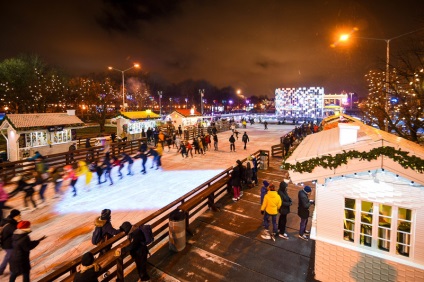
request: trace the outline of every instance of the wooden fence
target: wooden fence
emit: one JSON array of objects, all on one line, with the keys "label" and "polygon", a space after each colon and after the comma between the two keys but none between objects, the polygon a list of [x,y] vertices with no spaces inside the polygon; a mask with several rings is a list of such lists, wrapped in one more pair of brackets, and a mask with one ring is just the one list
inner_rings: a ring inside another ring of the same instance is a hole
[{"label": "wooden fence", "polygon": [[[190,192],[184,195],[157,211],[138,222],[134,225],[138,226],[149,223],[152,227],[155,240],[149,247],[152,254],[160,246],[168,242],[169,226],[169,215],[174,211],[182,204],[215,183],[231,174],[233,167],[230,167],[204,183],[195,188]],[[96,263],[99,263],[103,267],[99,275],[106,273],[108,274],[102,281],[106,282],[116,278],[116,281],[124,281],[124,271],[133,261],[129,254],[124,254],[120,257],[115,257],[115,249],[127,246],[129,243],[123,231],[106,242],[92,249],[91,253],[96,256],[104,249],[110,249],[110,251],[96,259]],[[61,266],[39,280],[40,282],[61,281],[72,281],[76,271],[81,262],[82,256],[65,263]],[[208,199],[206,199],[188,214],[190,219],[194,219],[206,209]],[[253,154],[258,159],[258,167],[260,167],[261,157],[265,155],[269,156],[269,151],[265,150],[259,150]],[[226,187],[224,186],[214,194],[215,199],[223,196],[227,191]],[[240,161],[245,162],[246,158]],[[268,162],[267,168],[269,165],[269,157]]]}]

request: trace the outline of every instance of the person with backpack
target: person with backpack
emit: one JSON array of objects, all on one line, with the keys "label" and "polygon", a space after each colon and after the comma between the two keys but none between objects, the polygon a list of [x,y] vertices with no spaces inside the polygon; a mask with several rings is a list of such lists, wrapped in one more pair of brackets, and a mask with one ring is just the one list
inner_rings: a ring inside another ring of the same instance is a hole
[{"label": "person with backpack", "polygon": [[[97,245],[106,241],[121,232],[119,229],[114,229],[111,223],[111,210],[109,209],[105,209],[101,211],[101,216],[96,218],[94,223],[95,227],[92,238],[92,243],[93,245]],[[110,250],[111,246],[108,248],[104,249],[101,251],[101,255],[105,253]]]},{"label": "person with backpack", "polygon": [[96,282],[98,281],[98,277],[100,273],[101,267],[98,263],[94,263],[94,257],[92,253],[90,252],[86,252],[82,257],[80,266],[75,274],[73,282]]},{"label": "person with backpack", "polygon": [[23,275],[23,282],[30,282],[30,271],[31,267],[30,260],[30,250],[34,249],[40,242],[46,238],[46,236],[42,236],[39,240],[30,240],[29,234],[31,231],[31,223],[28,221],[20,221],[17,225],[17,229],[13,232],[12,241],[13,249],[10,260],[10,277],[9,282],[14,282],[18,276]]},{"label": "person with backpack", "polygon": [[246,146],[249,141],[249,138],[246,132],[245,131],[242,137],[242,141],[244,144],[244,150],[246,150]]},{"label": "person with backpack", "polygon": [[18,209],[13,209],[7,217],[0,222],[1,230],[0,236],[1,242],[1,247],[6,253],[0,266],[0,275],[3,275],[6,267],[10,260],[11,255],[13,250],[12,239],[13,234],[16,229],[18,224],[21,220],[21,213]]},{"label": "person with backpack", "polygon": [[131,256],[135,261],[138,274],[141,281],[149,281],[150,278],[147,272],[147,260],[149,253],[149,249],[148,251],[146,237],[143,231],[139,228],[134,228],[129,222],[125,222],[121,225],[120,229],[125,232],[128,237],[129,245],[121,249],[119,247],[114,254],[118,257],[122,254],[129,252]]}]

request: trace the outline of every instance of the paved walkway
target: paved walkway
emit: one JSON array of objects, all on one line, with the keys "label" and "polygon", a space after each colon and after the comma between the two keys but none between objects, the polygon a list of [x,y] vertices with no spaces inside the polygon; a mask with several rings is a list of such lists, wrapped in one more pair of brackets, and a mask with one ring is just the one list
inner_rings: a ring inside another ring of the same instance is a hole
[{"label": "paved walkway", "polygon": [[[99,216],[102,209],[107,208],[112,209],[112,224],[117,228],[125,221],[136,222],[171,202],[235,163],[236,159],[241,159],[260,149],[270,150],[271,146],[279,143],[280,137],[293,128],[291,125],[268,125],[269,130],[264,130],[263,125],[256,124],[245,129],[239,129],[240,133],[236,146],[236,152],[230,152],[228,139],[231,133],[227,132],[219,133],[219,151],[209,151],[204,155],[197,155],[193,158],[184,159],[173,149],[169,151],[165,150],[163,158],[163,166],[160,170],[149,169],[146,175],[140,174],[140,164],[138,159],[134,164],[133,170],[137,173],[133,176],[124,176],[123,180],[118,180],[117,171],[113,170],[114,185],[110,186],[106,183],[98,186],[96,176],[92,180],[90,192],[83,190],[84,179],[78,180],[78,197],[72,197],[71,189],[65,184],[65,196],[60,199],[52,199],[53,193],[53,186],[47,189],[46,196],[49,200],[49,205],[38,209],[32,212],[23,211],[23,219],[31,221],[33,231],[30,236],[35,239],[47,234],[47,239],[41,242],[31,253],[31,262],[32,266],[31,279],[35,281],[63,263],[79,256],[93,248],[91,241],[91,235],[94,228],[93,223],[94,219]],[[226,213],[232,214],[232,208],[238,207],[252,210],[252,217],[256,227],[260,227],[260,214],[256,207],[250,208],[246,207],[249,192],[247,192],[243,200],[224,209]],[[22,208],[22,194],[10,200],[7,204],[15,208]],[[243,150],[241,136],[245,130],[249,134],[250,141],[247,146],[247,150]],[[199,218],[196,222],[199,226],[207,221]],[[209,226],[210,232],[217,232],[215,227]],[[4,252],[0,250],[0,259],[4,257]],[[15,188],[10,185],[7,190]],[[5,274],[10,273],[7,267]],[[259,193],[251,192],[253,196]],[[274,174],[279,177],[277,170]]]},{"label": "paved walkway", "polygon": [[[289,184],[289,194],[293,201],[291,212],[288,216],[287,231],[289,239],[276,238],[276,242],[261,238],[262,226],[262,216],[260,212],[260,186],[245,190],[242,199],[234,204],[229,194],[224,197],[217,203],[222,209],[218,212],[208,211],[196,219],[190,226],[194,234],[187,237],[187,247],[182,251],[178,253],[171,252],[166,244],[149,259],[149,272],[152,277],[152,281],[268,281],[313,281],[313,270],[314,260],[313,255],[314,241],[305,241],[297,238],[299,226],[299,219],[297,215],[297,194],[300,188]],[[278,186],[282,178],[282,172],[279,168],[281,159],[271,159],[269,170],[260,170],[259,175],[260,184],[264,179]],[[136,275],[134,271],[125,281],[136,281]]]}]

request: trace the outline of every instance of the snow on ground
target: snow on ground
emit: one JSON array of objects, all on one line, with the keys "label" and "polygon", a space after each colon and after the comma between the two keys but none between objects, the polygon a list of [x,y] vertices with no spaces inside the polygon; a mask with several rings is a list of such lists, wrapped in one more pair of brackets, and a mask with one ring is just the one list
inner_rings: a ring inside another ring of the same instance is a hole
[{"label": "snow on ground", "polygon": [[[268,130],[263,130],[263,125],[256,124],[245,129],[239,129],[239,138],[236,142],[236,152],[230,152],[228,139],[232,133],[228,131],[218,134],[219,142],[219,150],[214,152],[213,148],[204,155],[196,155],[192,158],[184,158],[173,148],[169,151],[165,148],[162,159],[163,167],[158,170],[150,169],[151,159],[146,166],[148,173],[144,175],[140,173],[141,167],[139,159],[135,161],[133,167],[134,176],[127,176],[127,167],[122,170],[124,177],[120,181],[117,174],[117,167],[112,170],[114,185],[109,186],[109,181],[97,186],[97,175],[93,175],[89,191],[84,190],[85,179],[81,177],[77,183],[78,196],[72,197],[71,188],[64,184],[65,195],[60,199],[53,199],[53,187],[49,185],[46,194],[49,204],[34,211],[23,211],[23,220],[31,221],[33,231],[30,236],[33,240],[45,235],[49,236],[31,251],[31,280],[35,281],[49,272],[54,268],[81,255],[94,247],[91,243],[91,235],[94,228],[93,222],[100,214],[102,209],[108,208],[112,210],[112,225],[117,229],[125,220],[135,223],[190,191],[227,168],[235,164],[237,159],[243,159],[259,149],[270,150],[271,146],[279,143],[281,137],[294,127],[287,125],[268,125]],[[13,207],[18,208],[22,207],[22,195],[9,200],[8,204]],[[243,150],[241,136],[245,130],[251,139],[247,146],[247,150]],[[4,252],[0,251],[0,259],[3,259]],[[5,274],[10,273],[7,267]],[[34,195],[37,200],[39,195]],[[14,187],[6,187],[10,190]],[[6,209],[5,215],[9,214]]]}]

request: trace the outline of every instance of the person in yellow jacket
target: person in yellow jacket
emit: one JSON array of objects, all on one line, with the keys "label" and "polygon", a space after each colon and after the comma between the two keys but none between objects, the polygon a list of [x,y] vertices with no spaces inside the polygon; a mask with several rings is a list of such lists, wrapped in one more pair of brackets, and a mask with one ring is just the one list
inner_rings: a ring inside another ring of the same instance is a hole
[{"label": "person in yellow jacket", "polygon": [[78,161],[78,163],[77,176],[79,177],[83,175],[85,175],[85,184],[84,188],[86,191],[90,191],[90,184],[92,177],[92,173],[88,167],[85,161]]},{"label": "person in yellow jacket", "polygon": [[[265,196],[261,208],[261,214],[264,214],[263,222],[265,230],[261,237],[265,239],[269,239],[273,238],[278,237],[277,219],[278,211],[282,205],[282,201],[280,196],[276,190],[274,184],[269,184],[269,190]],[[272,237],[269,228],[269,217],[271,216],[273,228],[273,235]]]}]

